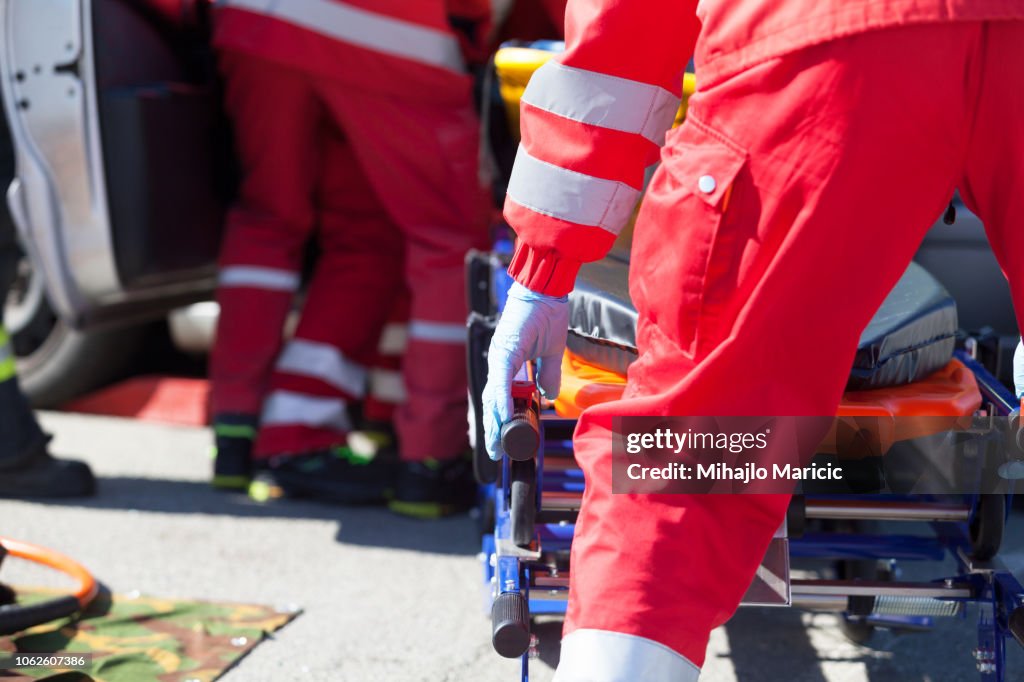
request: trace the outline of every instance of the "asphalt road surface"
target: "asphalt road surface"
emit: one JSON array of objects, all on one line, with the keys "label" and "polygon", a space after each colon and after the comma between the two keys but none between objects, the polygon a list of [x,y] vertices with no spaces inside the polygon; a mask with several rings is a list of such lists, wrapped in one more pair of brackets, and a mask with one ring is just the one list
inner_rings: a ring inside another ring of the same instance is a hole
[{"label": "asphalt road surface", "polygon": [[[475,521],[462,517],[433,523],[400,519],[379,508],[338,508],[301,501],[259,505],[240,495],[216,494],[207,487],[210,435],[206,429],[163,426],[109,418],[46,414],[45,426],[56,435],[53,451],[89,460],[100,477],[100,494],[92,500],[63,504],[0,501],[0,533],[53,547],[82,561],[115,593],[138,591],[146,595],[302,606],[304,613],[256,650],[223,678],[229,682],[291,681],[437,681],[512,682],[518,679],[518,662],[501,659],[489,647],[489,619],[484,615]],[[702,680],[712,682],[789,680],[795,682],[961,682],[977,678],[970,653],[975,641],[975,610],[965,619],[943,619],[934,631],[922,634],[877,633],[867,646],[852,645],[839,632],[836,616],[783,609],[746,609],[713,634]],[[531,663],[531,680],[550,680],[558,656],[559,623],[540,623],[540,657]],[[1024,575],[1024,515],[1018,513],[1009,524],[1005,560]],[[4,568],[5,579],[16,584],[43,583],[47,577],[23,564]],[[1024,654],[1011,643],[1011,680],[1024,680]],[[934,571],[906,573],[911,578],[940,578]]]}]

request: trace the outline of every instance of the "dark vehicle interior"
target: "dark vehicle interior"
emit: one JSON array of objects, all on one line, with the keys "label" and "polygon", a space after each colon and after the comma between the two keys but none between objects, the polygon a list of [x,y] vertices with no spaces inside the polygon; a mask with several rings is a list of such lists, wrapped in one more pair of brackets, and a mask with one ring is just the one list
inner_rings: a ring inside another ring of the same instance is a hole
[{"label": "dark vehicle interior", "polygon": [[179,279],[184,272],[211,267],[216,259],[225,208],[231,196],[234,176],[228,127],[221,110],[215,63],[209,45],[209,21],[203,13],[174,23],[151,2],[98,0],[92,2],[97,86],[107,188],[118,273],[126,290]]}]

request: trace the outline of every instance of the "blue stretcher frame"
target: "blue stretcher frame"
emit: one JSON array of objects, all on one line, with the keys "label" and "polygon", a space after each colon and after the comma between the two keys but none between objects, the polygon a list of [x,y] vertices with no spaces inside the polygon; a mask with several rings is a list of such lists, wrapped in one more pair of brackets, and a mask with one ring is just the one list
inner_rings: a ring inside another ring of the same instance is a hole
[{"label": "blue stretcher frame", "polygon": [[[878,585],[879,591],[887,593],[887,612],[855,616],[869,625],[912,630],[930,629],[935,617],[956,615],[967,617],[963,606],[970,603],[978,606],[977,646],[972,652],[981,682],[1007,682],[1006,644],[1015,640],[1024,647],[1024,583],[996,560],[981,562],[971,559],[970,523],[979,509],[979,495],[963,500],[970,511],[966,520],[932,520],[933,536],[812,533],[788,539],[788,557],[815,559],[937,562],[951,556],[957,565],[955,575],[944,575],[927,583]],[[573,464],[571,435],[575,422],[544,413],[540,421],[541,437],[536,457],[536,503],[541,515],[535,524],[535,542],[528,550],[513,544],[510,502],[510,459],[502,458],[498,481],[481,486],[481,499],[494,508],[494,523],[483,535],[481,559],[483,568],[485,602],[491,605],[500,595],[523,595],[530,616],[565,614],[567,583],[543,558],[568,553],[574,529],[570,513],[561,518],[545,518],[543,498],[582,494],[583,474]],[[1009,416],[1018,401],[984,366],[960,349],[955,355],[974,375],[989,415]],[[489,285],[500,310],[510,281],[504,271],[495,268]],[[522,681],[529,680],[529,663],[535,644],[533,640],[521,657]],[[836,586],[828,581],[797,581],[800,588],[826,590]],[[920,504],[929,502],[919,497],[886,495],[884,500]],[[1010,495],[1004,499],[1004,518],[1009,515]],[[824,595],[824,599],[841,599],[843,595]],[[857,595],[845,595],[849,604]]]}]

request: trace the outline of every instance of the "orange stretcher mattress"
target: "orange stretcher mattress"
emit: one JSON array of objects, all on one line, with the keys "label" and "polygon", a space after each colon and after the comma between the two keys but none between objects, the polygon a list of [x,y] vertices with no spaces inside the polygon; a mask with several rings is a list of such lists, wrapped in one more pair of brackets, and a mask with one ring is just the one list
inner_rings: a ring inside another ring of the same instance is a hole
[{"label": "orange stretcher mattress", "polygon": [[[981,405],[981,397],[974,376],[960,361],[953,359],[943,368],[922,380],[898,386],[846,392],[838,409],[836,423],[818,451],[829,453],[848,450],[846,446],[849,439],[867,434],[873,450],[887,451],[894,442],[912,439],[969,426],[970,418]],[[565,418],[577,418],[587,407],[621,398],[626,382],[625,377],[587,363],[567,350],[562,358],[562,388],[553,404],[557,414]]]}]

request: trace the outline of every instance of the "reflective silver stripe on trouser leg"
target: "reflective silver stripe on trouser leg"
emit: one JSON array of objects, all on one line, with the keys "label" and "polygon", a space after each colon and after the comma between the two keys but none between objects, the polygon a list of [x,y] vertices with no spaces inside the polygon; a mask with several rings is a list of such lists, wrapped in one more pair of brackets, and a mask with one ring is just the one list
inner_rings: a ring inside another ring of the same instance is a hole
[{"label": "reflective silver stripe on trouser leg", "polygon": [[224,266],[220,271],[218,277],[218,286],[222,288],[244,287],[287,292],[295,292],[300,286],[300,277],[298,273],[282,269],[245,265]]},{"label": "reflective silver stripe on trouser leg", "polygon": [[375,368],[370,370],[369,383],[369,392],[370,396],[382,402],[394,404],[400,404],[406,400],[406,391],[401,371]]},{"label": "reflective silver stripe on trouser leg", "polygon": [[364,367],[344,356],[339,349],[329,344],[299,338],[295,338],[288,342],[277,362],[276,370],[285,373],[309,377],[320,380],[354,398],[361,398],[366,393],[367,372]]},{"label": "reflective silver stripe on trouser leg", "polygon": [[467,329],[464,323],[447,323],[418,320],[410,320],[408,327],[408,339],[450,344],[465,344],[467,340]]},{"label": "reflective silver stripe on trouser leg", "polygon": [[337,398],[325,398],[276,389],[265,400],[260,424],[265,427],[282,426],[304,426],[314,428],[332,429],[336,431],[349,432],[352,428],[345,401]]}]

